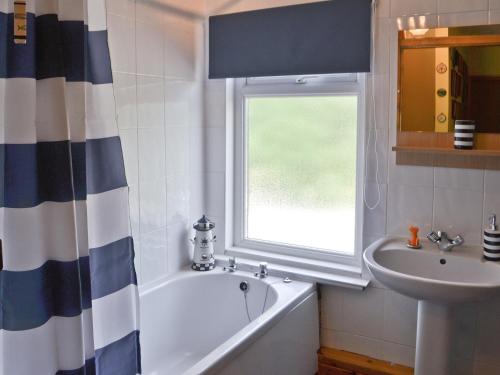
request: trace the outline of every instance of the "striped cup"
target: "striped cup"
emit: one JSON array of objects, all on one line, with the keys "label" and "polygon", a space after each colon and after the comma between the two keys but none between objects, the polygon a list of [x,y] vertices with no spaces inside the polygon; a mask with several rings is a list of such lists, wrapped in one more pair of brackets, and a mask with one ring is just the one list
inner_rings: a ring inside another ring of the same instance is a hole
[{"label": "striped cup", "polygon": [[454,145],[455,149],[472,149],[474,145],[475,120],[456,120],[455,122]]}]

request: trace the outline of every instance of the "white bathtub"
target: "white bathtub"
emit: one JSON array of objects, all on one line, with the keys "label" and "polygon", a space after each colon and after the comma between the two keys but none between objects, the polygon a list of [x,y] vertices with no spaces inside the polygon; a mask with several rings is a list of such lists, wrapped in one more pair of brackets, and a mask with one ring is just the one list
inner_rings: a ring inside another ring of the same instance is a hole
[{"label": "white bathtub", "polygon": [[[206,374],[263,374],[311,375],[316,372],[316,351],[319,347],[319,337],[317,299],[314,284],[295,281],[286,284],[281,278],[271,277],[261,280],[246,272],[227,273],[217,268],[211,272],[182,271],[152,289],[141,293],[141,339],[143,374],[149,375]],[[246,311],[244,293],[239,289],[242,281],[250,283],[247,297],[250,322]]]}]

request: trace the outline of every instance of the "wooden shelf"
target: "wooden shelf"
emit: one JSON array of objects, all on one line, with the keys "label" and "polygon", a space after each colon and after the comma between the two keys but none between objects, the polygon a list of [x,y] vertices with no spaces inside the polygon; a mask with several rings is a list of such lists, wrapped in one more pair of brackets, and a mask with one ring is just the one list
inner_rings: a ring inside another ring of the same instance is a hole
[{"label": "wooden shelf", "polygon": [[486,150],[480,149],[464,150],[451,148],[437,147],[428,147],[406,146],[394,146],[391,150],[398,152],[416,153],[431,154],[441,154],[463,156],[477,156],[496,157],[500,157],[500,150]]},{"label": "wooden shelf", "polygon": [[400,31],[400,39],[399,43],[401,48],[425,48],[448,47],[473,46],[496,46],[500,45],[500,35],[481,35],[459,36],[435,37],[429,37],[405,39],[404,36],[404,31]]},{"label": "wooden shelf", "polygon": [[454,140],[454,133],[416,132],[403,132],[399,131],[397,134],[397,145],[391,149],[396,152],[396,164],[403,165],[433,166],[438,167],[481,169],[500,170],[500,133],[480,133],[476,135],[474,143],[476,148],[471,150],[462,150],[453,148]]},{"label": "wooden shelf", "polygon": [[471,150],[460,150],[452,148],[438,147],[412,146],[396,146],[392,148],[396,153],[396,164],[401,165],[431,166],[438,167],[481,169],[500,170],[500,150],[475,149]]}]

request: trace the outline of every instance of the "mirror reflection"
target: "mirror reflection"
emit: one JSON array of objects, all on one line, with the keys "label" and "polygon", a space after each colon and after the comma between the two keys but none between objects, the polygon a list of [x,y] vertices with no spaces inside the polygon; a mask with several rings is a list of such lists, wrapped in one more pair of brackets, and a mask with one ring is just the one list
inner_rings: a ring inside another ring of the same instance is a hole
[{"label": "mirror reflection", "polygon": [[[474,120],[476,124],[476,132],[500,133],[500,45],[475,46],[445,46],[418,48],[405,48],[400,50],[399,103],[399,121],[400,131],[453,132],[455,120]],[[434,38],[439,31],[446,33],[449,29],[436,29],[426,32],[434,34]]]}]

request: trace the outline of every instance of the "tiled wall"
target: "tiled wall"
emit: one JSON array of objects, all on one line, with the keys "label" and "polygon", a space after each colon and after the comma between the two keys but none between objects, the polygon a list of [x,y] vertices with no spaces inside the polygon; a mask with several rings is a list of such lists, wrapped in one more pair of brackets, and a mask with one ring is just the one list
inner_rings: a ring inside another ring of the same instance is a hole
[{"label": "tiled wall", "polygon": [[123,145],[127,177],[130,188],[131,221],[136,251],[136,266],[140,285],[144,287],[179,269],[189,261],[188,235],[193,221],[203,210],[203,166],[204,154],[203,109],[204,19],[205,5],[203,0],[184,1],[180,0],[137,1],[131,0],[107,0],[107,17],[119,130]]},{"label": "tiled wall", "polygon": [[[401,166],[395,165],[395,155],[391,150],[396,138],[397,24],[408,25],[410,16],[425,16],[426,27],[500,23],[500,0],[379,0],[376,45],[375,101],[378,136],[377,148],[380,158],[380,183],[382,202],[374,211],[365,210],[364,227],[364,246],[385,234],[406,235],[408,224],[421,226],[423,234],[431,228],[446,230],[452,234],[461,233],[469,244],[480,244],[481,230],[490,211],[500,213],[500,172],[472,170]],[[408,365],[413,365],[415,341],[417,302],[375,284],[363,292],[326,286],[322,286],[322,345],[336,347]],[[467,374],[500,374],[500,298],[486,303],[462,306],[454,312],[454,321],[456,336],[453,340],[454,375]],[[207,148],[210,161],[207,165],[208,191],[207,206],[210,214],[217,218],[221,229],[224,218],[224,148],[225,82],[214,79],[208,83],[205,91],[208,123]],[[208,13],[215,14],[305,2],[285,0],[262,1],[258,0],[208,0]],[[373,157],[373,144],[371,144],[367,194],[370,204],[376,197]],[[222,240],[223,233],[218,232],[218,237]]]}]

